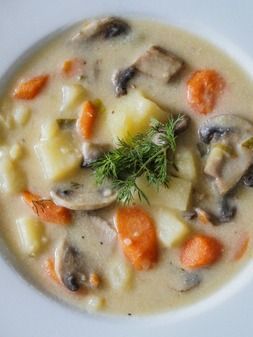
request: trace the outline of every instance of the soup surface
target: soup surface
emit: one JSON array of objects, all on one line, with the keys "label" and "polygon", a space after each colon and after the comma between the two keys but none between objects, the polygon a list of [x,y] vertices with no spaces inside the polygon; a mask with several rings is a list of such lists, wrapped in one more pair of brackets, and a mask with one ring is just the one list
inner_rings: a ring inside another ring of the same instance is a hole
[{"label": "soup surface", "polygon": [[6,85],[0,101],[0,174],[1,234],[13,254],[16,266],[31,282],[58,299],[82,310],[94,311],[98,310],[127,315],[144,314],[168,310],[191,304],[205,297],[228,281],[244,264],[252,253],[253,179],[253,126],[252,121],[253,107],[252,82],[234,61],[210,44],[186,32],[151,21],[114,18],[102,18],[85,22],[66,31],[49,42],[24,61]]}]

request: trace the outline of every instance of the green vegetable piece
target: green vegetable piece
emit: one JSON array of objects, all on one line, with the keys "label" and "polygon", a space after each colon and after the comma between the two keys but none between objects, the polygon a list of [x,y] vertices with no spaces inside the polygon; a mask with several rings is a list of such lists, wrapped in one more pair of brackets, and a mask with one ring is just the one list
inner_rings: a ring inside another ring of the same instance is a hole
[{"label": "green vegetable piece", "polygon": [[[133,200],[136,192],[140,200],[144,200],[149,203],[146,195],[139,187],[136,181],[139,176],[144,176],[150,185],[154,185],[158,188],[162,186],[168,187],[168,183],[170,178],[170,169],[173,164],[173,159],[176,148],[176,142],[175,127],[182,120],[182,115],[175,118],[171,118],[164,124],[154,119],[152,120],[150,128],[147,132],[137,135],[127,141],[122,140],[118,140],[118,147],[107,153],[101,158],[95,161],[91,166],[94,170],[97,183],[102,184],[108,179],[112,181],[112,185],[118,192],[118,201],[128,205]],[[160,140],[157,142],[157,137]]]}]

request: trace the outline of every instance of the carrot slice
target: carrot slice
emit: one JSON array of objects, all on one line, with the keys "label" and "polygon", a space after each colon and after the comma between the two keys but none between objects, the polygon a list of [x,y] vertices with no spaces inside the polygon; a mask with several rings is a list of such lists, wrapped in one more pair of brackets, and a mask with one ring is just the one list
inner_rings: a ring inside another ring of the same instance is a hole
[{"label": "carrot slice", "polygon": [[116,219],[115,217],[117,228],[119,241],[124,253],[126,256],[137,270],[144,270],[148,269],[157,261],[158,253],[158,249],[157,238],[155,228],[153,221],[149,215],[141,208],[136,206],[134,207],[123,207],[118,209],[116,213]]},{"label": "carrot slice", "polygon": [[97,116],[97,110],[95,106],[92,102],[88,101],[85,101],[83,105],[81,113],[77,121],[77,128],[84,139],[90,139],[92,136],[94,128],[95,121]]},{"label": "carrot slice", "polygon": [[214,70],[204,69],[206,70],[201,70],[194,72],[190,78],[187,83],[187,98],[188,102],[193,109],[198,112],[202,114],[207,114],[213,110],[217,102],[218,98],[224,89],[225,83],[224,79]]},{"label": "carrot slice", "polygon": [[13,98],[14,97],[18,99],[30,100],[34,98],[40,93],[47,83],[49,78],[49,75],[42,75],[33,78],[27,81],[21,81],[14,90],[13,94]]},{"label": "carrot slice", "polygon": [[84,69],[85,61],[78,58],[72,58],[74,59],[69,59],[64,61],[61,68],[61,72],[64,76],[68,76],[68,77],[79,74],[82,74]]},{"label": "carrot slice", "polygon": [[182,248],[181,253],[181,257],[180,255],[181,262],[184,267],[193,269],[207,266],[212,264],[216,262],[220,258],[222,254],[223,246],[218,240],[212,237],[198,234],[186,241]]},{"label": "carrot slice", "polygon": [[57,224],[69,224],[71,221],[71,212],[66,208],[59,206],[58,206],[51,200],[42,199],[41,197],[33,194],[28,191],[26,191],[22,193],[22,197],[25,203],[29,206],[30,206],[34,213],[43,221],[49,222]]},{"label": "carrot slice", "polygon": [[44,266],[45,271],[50,278],[55,282],[59,284],[61,283],[56,273],[55,268],[55,263],[53,258],[49,258],[45,261]]}]

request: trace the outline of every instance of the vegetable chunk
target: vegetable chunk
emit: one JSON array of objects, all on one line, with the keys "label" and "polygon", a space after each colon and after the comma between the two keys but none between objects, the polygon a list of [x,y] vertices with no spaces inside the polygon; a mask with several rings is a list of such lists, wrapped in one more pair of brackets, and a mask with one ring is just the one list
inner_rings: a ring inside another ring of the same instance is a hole
[{"label": "vegetable chunk", "polygon": [[22,193],[22,197],[24,201],[42,221],[44,221],[52,223],[66,225],[64,224],[69,224],[71,221],[71,212],[67,209],[63,207],[57,206],[53,201],[49,200],[43,199],[39,196],[31,193],[28,191],[26,191]]},{"label": "vegetable chunk", "polygon": [[7,157],[4,157],[0,159],[0,190],[4,192],[13,194],[18,193],[25,189],[26,184],[26,180],[25,176],[16,162],[15,164],[11,159]]},{"label": "vegetable chunk", "polygon": [[74,84],[70,85],[64,85],[62,88],[62,99],[61,112],[69,112],[80,104],[84,98],[86,93],[85,89],[82,85],[78,84]]},{"label": "vegetable chunk", "polygon": [[114,259],[114,261],[110,264],[109,269],[109,275],[108,273],[109,279],[110,284],[114,290],[125,290],[129,288],[131,286],[133,277],[133,272],[131,266],[122,259]]},{"label": "vegetable chunk", "polygon": [[127,96],[123,96],[118,98],[118,102],[114,108],[112,109],[113,113],[108,114],[107,123],[108,125],[114,140],[123,139],[129,138],[131,136],[135,136],[136,134],[145,132],[149,127],[151,119],[154,118],[160,121],[165,121],[168,117],[168,113],[162,110],[157,104],[150,100],[144,97],[140,92],[136,91],[131,91]]},{"label": "vegetable chunk", "polygon": [[17,220],[17,224],[22,246],[24,252],[31,256],[34,256],[39,253],[48,240],[45,234],[45,229],[43,223],[42,223],[36,219],[28,217],[24,217]]},{"label": "vegetable chunk", "polygon": [[207,114],[213,111],[218,99],[222,92],[225,86],[225,83],[222,77],[214,70],[204,69],[205,70],[200,70],[193,73],[187,84],[187,98],[188,102],[193,109],[201,114]]},{"label": "vegetable chunk", "polygon": [[179,214],[175,211],[171,210],[167,208],[161,208],[155,208],[152,214],[156,224],[158,237],[160,241],[164,246],[168,247],[172,247],[180,243],[189,233],[189,229],[187,225],[184,220],[180,218]]},{"label": "vegetable chunk", "polygon": [[186,268],[194,269],[204,267],[213,264],[220,259],[223,249],[223,245],[215,238],[205,235],[197,234],[185,242],[182,248],[181,255],[181,261],[182,265]]},{"label": "vegetable chunk", "polygon": [[89,101],[87,101],[83,103],[83,104],[81,113],[77,121],[77,128],[79,131],[83,139],[87,140],[91,138],[93,134],[94,126],[95,120],[96,122],[97,112],[95,106]]},{"label": "vegetable chunk", "polygon": [[188,149],[183,147],[179,147],[181,148],[178,148],[176,153],[175,156],[175,166],[176,166],[179,177],[192,182],[196,182],[198,174],[198,164],[196,156],[193,151],[191,151]]},{"label": "vegetable chunk", "polygon": [[145,212],[142,208],[138,207],[122,207],[117,210],[115,219],[117,228],[119,241],[124,253],[129,260],[132,264],[137,270],[146,270],[152,267],[153,264],[157,261],[158,255],[158,248],[156,232],[154,223],[149,214]]},{"label": "vegetable chunk", "polygon": [[[168,188],[164,187],[159,187],[158,191],[156,187],[151,186],[142,178],[137,178],[137,184],[142,191],[143,191],[150,201],[150,205],[168,207],[172,209],[177,209],[183,211],[187,210],[191,202],[192,188],[192,183],[183,179],[175,177],[169,179]],[[136,196],[136,202],[138,202],[138,198]]]},{"label": "vegetable chunk", "polygon": [[21,81],[14,90],[13,95],[14,98],[28,100],[34,99],[37,95],[39,95],[46,85],[49,79],[49,75],[41,75],[39,76],[33,77],[33,78],[27,81]]},{"label": "vegetable chunk", "polygon": [[47,132],[47,136],[52,138],[45,138],[41,139],[40,143],[34,146],[35,151],[41,163],[42,167],[44,171],[45,178],[53,181],[57,181],[65,178],[76,172],[80,165],[82,160],[82,156],[80,152],[77,148],[75,144],[71,135],[65,132],[56,130],[52,129],[54,130],[42,131],[44,136]]}]

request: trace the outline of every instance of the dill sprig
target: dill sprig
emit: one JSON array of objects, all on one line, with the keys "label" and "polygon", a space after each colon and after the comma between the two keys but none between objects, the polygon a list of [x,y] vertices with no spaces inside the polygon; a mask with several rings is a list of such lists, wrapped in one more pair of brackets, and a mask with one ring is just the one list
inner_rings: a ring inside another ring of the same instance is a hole
[{"label": "dill sprig", "polygon": [[168,187],[168,183],[170,178],[170,169],[173,164],[173,155],[176,149],[176,138],[175,129],[177,124],[182,120],[182,115],[175,118],[171,118],[164,124],[154,119],[151,122],[150,129],[145,133],[139,134],[134,137],[127,140],[119,140],[116,148],[105,154],[91,165],[94,170],[96,181],[99,185],[103,184],[108,178],[112,183],[112,187],[118,191],[118,201],[128,205],[133,200],[136,193],[140,200],[144,200],[149,203],[148,199],[144,192],[139,187],[136,181],[139,176],[144,176],[150,185],[154,185],[158,187],[163,186]]}]

